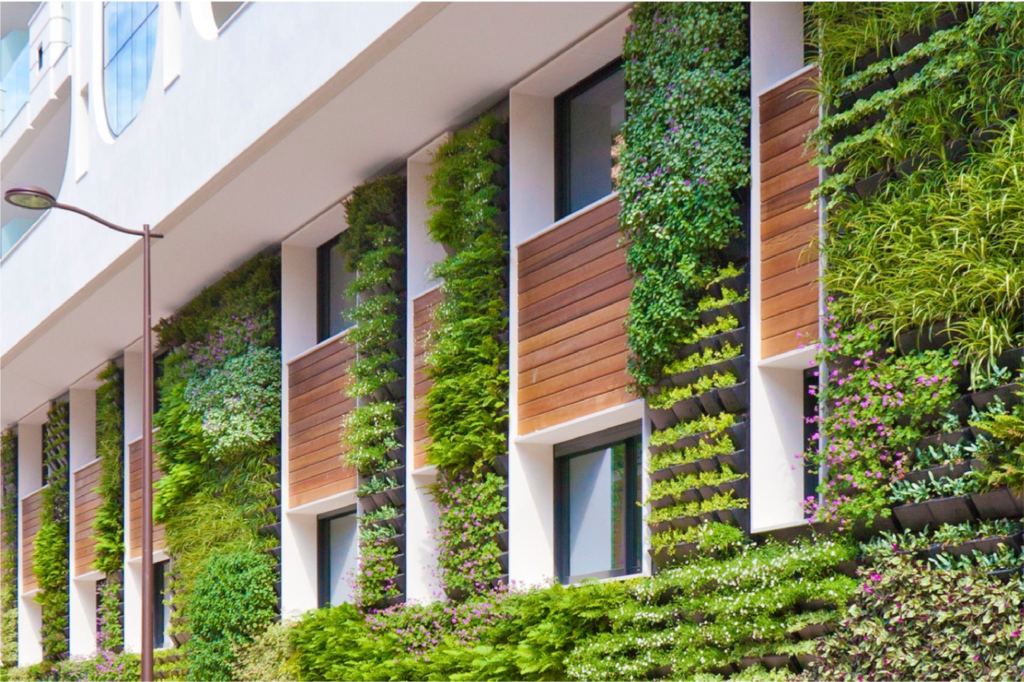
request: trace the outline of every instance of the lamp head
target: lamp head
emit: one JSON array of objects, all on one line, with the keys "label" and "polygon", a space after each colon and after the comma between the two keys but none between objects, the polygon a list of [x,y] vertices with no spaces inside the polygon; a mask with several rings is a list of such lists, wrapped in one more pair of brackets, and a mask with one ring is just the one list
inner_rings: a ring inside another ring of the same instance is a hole
[{"label": "lamp head", "polygon": [[16,186],[4,193],[4,199],[9,203],[18,207],[33,210],[45,210],[51,208],[57,203],[55,198],[48,192],[44,189],[33,185]]}]

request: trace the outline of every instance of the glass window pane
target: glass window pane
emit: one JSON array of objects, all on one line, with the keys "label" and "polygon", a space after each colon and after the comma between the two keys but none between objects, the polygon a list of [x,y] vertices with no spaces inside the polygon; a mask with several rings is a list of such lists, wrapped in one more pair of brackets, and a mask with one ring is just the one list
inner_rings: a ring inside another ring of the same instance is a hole
[{"label": "glass window pane", "polygon": [[117,70],[117,98],[119,129],[115,132],[120,134],[133,118],[132,105],[132,76],[131,72],[132,58],[130,49],[122,49],[116,57],[113,64]]},{"label": "glass window pane", "polygon": [[145,2],[131,2],[132,14],[132,32],[135,32],[143,23],[148,13],[149,4]]},{"label": "glass window pane", "polygon": [[127,43],[130,38],[132,31],[132,12],[131,3],[127,2],[118,2],[113,3],[116,8],[117,21],[116,30],[116,49],[118,50]]},{"label": "glass window pane", "polygon": [[117,21],[116,23],[117,9],[114,3],[106,3],[104,7],[104,65],[108,65],[116,51],[116,40],[117,38],[116,31]]},{"label": "glass window pane", "polygon": [[131,41],[132,65],[132,96],[131,105],[132,117],[138,114],[145,96],[148,81],[147,64],[147,35],[144,29],[135,33]]},{"label": "glass window pane", "polygon": [[330,542],[329,553],[329,597],[331,605],[337,605],[350,601],[353,596],[352,586],[347,578],[353,573],[357,566],[358,556],[357,529],[357,518],[355,514],[350,514],[329,521],[329,538]]},{"label": "glass window pane", "polygon": [[109,65],[104,72],[104,85],[105,101],[108,124],[110,128],[116,135],[119,130],[116,101],[116,77],[117,71],[115,65]]},{"label": "glass window pane", "polygon": [[625,568],[623,523],[624,497],[622,490],[621,466],[616,481],[615,460],[622,460],[620,445],[588,454],[572,457],[568,466],[569,486],[569,574],[576,576]]},{"label": "glass window pane", "polygon": [[332,247],[329,263],[329,306],[330,324],[329,335],[333,336],[353,326],[354,322],[347,318],[347,312],[353,307],[353,303],[347,294],[348,285],[355,279],[356,274],[349,271],[345,266],[345,259]]},{"label": "glass window pane", "polygon": [[154,11],[150,16],[146,23],[147,45],[147,65],[146,74],[147,84],[152,72],[157,38],[157,31],[158,25],[157,16],[155,13],[155,2],[154,5]]},{"label": "glass window pane", "polygon": [[624,79],[622,71],[618,70],[612,75],[572,99],[569,105],[569,134],[568,147],[569,179],[569,211],[573,212],[610,194],[613,190],[612,180],[613,162],[612,149],[617,146],[617,141],[624,118]]}]

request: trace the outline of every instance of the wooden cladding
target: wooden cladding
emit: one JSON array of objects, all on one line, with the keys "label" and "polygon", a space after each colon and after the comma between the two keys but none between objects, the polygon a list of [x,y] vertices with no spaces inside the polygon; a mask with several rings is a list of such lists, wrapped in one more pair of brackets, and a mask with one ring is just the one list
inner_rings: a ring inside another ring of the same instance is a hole
[{"label": "wooden cladding", "polygon": [[332,341],[290,363],[288,369],[289,395],[288,413],[289,427],[288,457],[289,467],[289,507],[292,508],[356,488],[356,475],[355,468],[344,466],[342,461],[341,424],[343,417],[355,408],[357,402],[344,393],[349,379],[348,371],[355,357],[355,348],[343,337],[339,340]]},{"label": "wooden cladding", "polygon": [[414,329],[414,384],[413,397],[414,401],[413,420],[413,469],[417,470],[426,466],[426,448],[428,444],[426,413],[426,397],[432,385],[432,380],[427,376],[425,364],[426,338],[432,326],[434,310],[441,300],[441,290],[437,288],[421,295],[413,301]]},{"label": "wooden cladding", "polygon": [[104,500],[98,489],[102,472],[102,460],[96,460],[74,473],[74,494],[75,524],[74,528],[75,550],[74,575],[79,576],[92,571],[96,556],[96,542],[93,525],[98,509],[102,505]]},{"label": "wooden cladding", "polygon": [[626,335],[623,324],[632,287],[617,219],[620,203],[612,199],[518,247],[519,269],[519,350],[518,433],[523,435],[629,402]]},{"label": "wooden cladding", "polygon": [[[129,444],[129,497],[130,501],[129,518],[129,558],[141,557],[142,515],[142,442],[141,438]],[[165,529],[163,524],[153,526],[153,550],[157,551],[164,548],[164,539]],[[153,472],[154,493],[156,483],[163,475],[156,462],[154,453]]]},{"label": "wooden cladding", "polygon": [[21,500],[22,540],[22,593],[28,593],[38,588],[38,582],[34,572],[34,560],[35,538],[40,528],[42,507],[42,488]]},{"label": "wooden cladding", "polygon": [[807,70],[760,96],[761,168],[761,357],[767,358],[816,343],[818,330],[818,254],[812,242],[818,233],[818,212],[806,207],[811,201],[811,191],[818,185],[818,169],[810,163],[810,153],[805,146],[807,136],[818,124],[818,100],[812,89],[817,68]]}]

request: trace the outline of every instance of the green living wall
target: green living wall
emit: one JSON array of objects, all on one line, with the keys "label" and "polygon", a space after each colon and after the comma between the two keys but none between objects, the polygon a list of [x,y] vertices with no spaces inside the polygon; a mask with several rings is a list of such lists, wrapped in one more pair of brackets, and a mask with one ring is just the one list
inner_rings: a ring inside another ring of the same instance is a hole
[{"label": "green living wall", "polygon": [[104,583],[97,597],[99,614],[98,633],[99,648],[116,652],[123,650],[123,594],[124,530],[124,380],[123,369],[112,361],[98,376],[102,382],[96,393],[96,453],[102,464],[98,490],[102,501],[97,510],[93,525],[96,542],[96,558],[93,568],[105,574]]},{"label": "green living wall", "polygon": [[507,575],[507,506],[508,412],[508,238],[507,185],[507,124],[487,114],[476,123],[455,133],[435,154],[428,204],[435,210],[428,225],[430,239],[443,245],[449,255],[434,267],[433,276],[440,281],[441,301],[435,309],[432,330],[427,341],[426,372],[433,382],[427,396],[427,462],[437,466],[442,475],[431,491],[441,519],[438,536],[440,577],[448,597],[458,600],[500,584]]},{"label": "green living wall", "polygon": [[68,402],[57,401],[49,411],[43,429],[43,463],[47,478],[41,496],[40,525],[34,541],[34,569],[38,582],[39,590],[36,599],[42,609],[42,625],[41,632],[43,660],[50,665],[67,657],[69,650],[69,580],[70,576],[69,443],[70,424]]},{"label": "green living wall", "polygon": [[346,293],[356,304],[348,315],[358,325],[348,333],[347,341],[355,346],[357,357],[350,371],[351,381],[346,390],[349,396],[357,399],[357,406],[345,419],[343,435],[346,462],[356,468],[360,481],[357,493],[363,513],[359,516],[360,556],[356,578],[360,603],[368,608],[385,606],[404,601],[404,535],[398,531],[404,527],[405,455],[402,431],[405,421],[405,271],[406,179],[399,175],[389,175],[359,186],[345,202],[348,229],[343,232],[336,248],[345,257],[346,267],[356,274]]},{"label": "green living wall", "polygon": [[0,504],[2,508],[2,519],[0,523],[0,550],[3,569],[0,575],[0,656],[4,668],[16,666],[18,659],[18,596],[17,592],[19,564],[18,557],[18,518],[19,510],[17,433],[12,429],[4,431],[0,439]]},{"label": "green living wall", "polygon": [[161,404],[154,421],[159,430],[154,447],[162,473],[154,503],[155,520],[165,525],[166,548],[172,559],[171,604],[173,609],[171,633],[182,649],[164,667],[166,672],[188,679],[214,680],[229,679],[235,644],[248,640],[269,624],[277,610],[278,539],[268,532],[278,520],[273,511],[280,480],[281,358],[279,348],[280,257],[260,254],[222,278],[157,327],[160,347],[167,350],[159,385]]}]

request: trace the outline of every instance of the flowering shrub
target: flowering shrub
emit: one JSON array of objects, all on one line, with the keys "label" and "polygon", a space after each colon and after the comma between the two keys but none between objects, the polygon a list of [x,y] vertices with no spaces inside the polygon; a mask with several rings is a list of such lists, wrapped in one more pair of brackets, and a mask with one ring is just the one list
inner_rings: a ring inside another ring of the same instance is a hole
[{"label": "flowering shrub", "polygon": [[[812,514],[812,521],[837,521],[842,529],[855,520],[871,521],[876,515],[889,516],[889,488],[911,469],[914,446],[926,432],[929,422],[950,405],[958,394],[957,381],[959,362],[944,351],[930,351],[911,355],[878,357],[874,350],[863,350],[877,340],[874,325],[866,323],[850,329],[826,308],[825,317],[827,341],[822,345],[822,358],[832,365],[824,393],[819,396],[828,409],[808,419],[818,428],[812,439],[823,439],[824,446],[803,455],[812,465],[827,465],[819,490],[821,501],[809,497],[805,505]],[[848,366],[840,368],[835,365],[842,362]]]},{"label": "flowering shrub", "polygon": [[402,590],[395,580],[400,572],[393,559],[401,552],[392,539],[396,537],[396,530],[390,526],[367,526],[361,521],[359,532],[359,542],[360,550],[356,580],[359,590],[358,595],[360,603],[365,609],[381,605],[391,598],[401,596]]},{"label": "flowering shrub", "polygon": [[1024,585],[1018,577],[1005,584],[973,571],[933,571],[909,557],[892,557],[859,572],[861,580],[855,604],[846,611],[837,631],[819,643],[820,664],[812,668],[808,679],[864,680],[957,679],[990,680],[1020,679],[1024,648]]},{"label": "flowering shrub", "polygon": [[620,223],[630,242],[627,258],[635,278],[628,319],[628,342],[631,350],[630,371],[639,386],[655,383],[664,365],[674,360],[674,352],[694,331],[704,287],[724,263],[720,251],[743,230],[735,190],[749,183],[748,127],[750,118],[748,36],[746,11],[741,3],[642,3],[635,6],[623,48],[627,115],[623,130],[625,142],[619,185],[621,202]]},{"label": "flowering shrub", "polygon": [[504,479],[496,474],[487,474],[481,477],[466,473],[435,484],[431,490],[439,513],[440,525],[437,534],[439,549],[439,566],[443,583],[450,592],[476,593],[484,590],[505,572],[497,560],[501,552],[493,538],[506,528],[500,516],[507,511],[507,500],[503,493],[505,485]]}]

